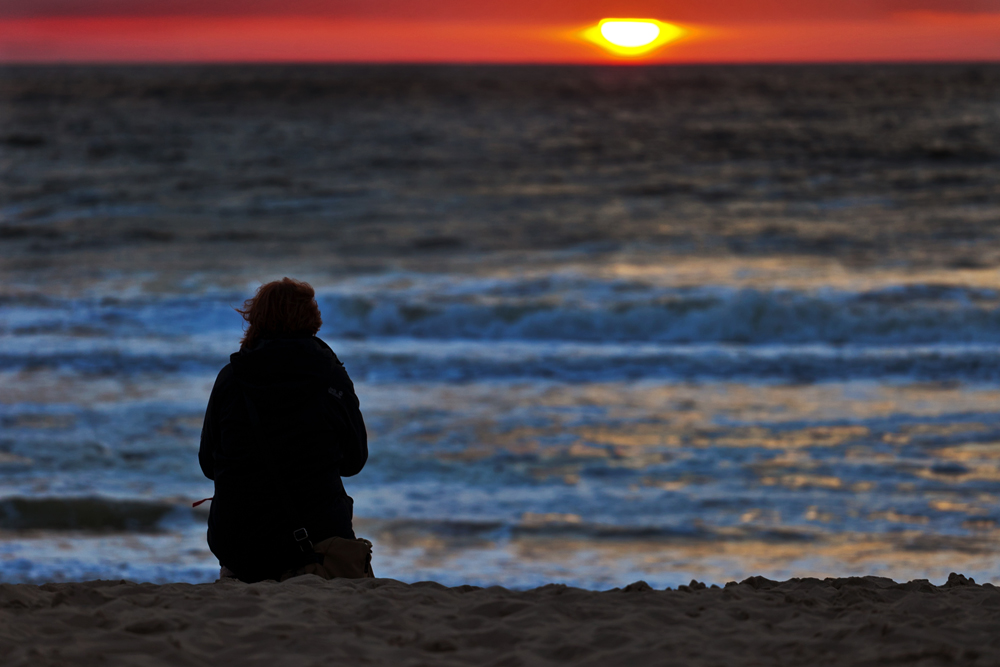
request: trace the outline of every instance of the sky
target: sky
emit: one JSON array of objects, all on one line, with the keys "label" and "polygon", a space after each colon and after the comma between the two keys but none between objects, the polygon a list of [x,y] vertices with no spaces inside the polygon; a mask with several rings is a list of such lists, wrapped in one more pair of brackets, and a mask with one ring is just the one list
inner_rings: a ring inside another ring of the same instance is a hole
[{"label": "sky", "polygon": [[[621,0],[505,0],[501,2],[475,2],[468,0],[0,0],[0,62],[376,62],[617,63],[937,61],[1000,61],[1000,0]],[[621,56],[581,37],[585,29],[611,17],[655,19],[681,27],[683,36],[641,56]]]}]

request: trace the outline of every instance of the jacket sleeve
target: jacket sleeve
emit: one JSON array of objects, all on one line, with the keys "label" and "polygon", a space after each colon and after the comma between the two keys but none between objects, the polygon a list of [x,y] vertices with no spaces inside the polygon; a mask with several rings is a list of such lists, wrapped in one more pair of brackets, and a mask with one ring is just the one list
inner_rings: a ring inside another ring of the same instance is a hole
[{"label": "jacket sleeve", "polygon": [[337,445],[340,451],[339,474],[345,477],[356,475],[363,469],[368,457],[367,434],[358,399],[352,382],[342,364],[334,357],[335,361],[332,378],[332,385],[328,390],[329,399],[331,406],[338,416],[341,423]]},{"label": "jacket sleeve", "polygon": [[201,436],[199,452],[199,462],[204,475],[209,479],[214,480],[214,453],[219,445],[218,405],[222,391],[221,387],[224,380],[224,376],[228,376],[227,370],[230,366],[226,365],[220,372],[213,387],[206,410]]}]

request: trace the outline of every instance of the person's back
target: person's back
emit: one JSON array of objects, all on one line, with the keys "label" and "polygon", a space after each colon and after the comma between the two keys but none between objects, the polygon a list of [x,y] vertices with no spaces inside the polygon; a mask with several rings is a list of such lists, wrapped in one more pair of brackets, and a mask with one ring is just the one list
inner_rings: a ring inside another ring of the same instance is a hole
[{"label": "person's back", "polygon": [[[352,499],[346,494],[340,477],[358,474],[367,460],[367,438],[353,384],[333,351],[315,335],[321,323],[311,286],[287,279],[262,286],[241,312],[250,324],[241,348],[219,374],[207,408],[199,457],[204,474],[215,481],[215,494],[210,512],[208,544],[221,563],[246,582],[274,578],[311,560],[301,545],[334,537],[354,538],[352,527]],[[304,527],[309,541],[297,540],[292,534]]]}]

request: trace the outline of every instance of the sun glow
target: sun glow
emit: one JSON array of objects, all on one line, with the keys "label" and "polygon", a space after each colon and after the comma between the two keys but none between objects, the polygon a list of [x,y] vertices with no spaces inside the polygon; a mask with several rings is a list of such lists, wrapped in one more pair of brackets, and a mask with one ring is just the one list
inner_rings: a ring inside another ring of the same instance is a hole
[{"label": "sun glow", "polygon": [[637,56],[647,53],[681,37],[686,32],[678,26],[653,19],[619,18],[607,18],[585,30],[581,35],[586,39],[617,55],[626,56]]},{"label": "sun glow", "polygon": [[620,47],[639,47],[648,45],[660,35],[660,27],[654,23],[642,21],[610,21],[603,23],[600,27],[601,34],[609,42]]}]

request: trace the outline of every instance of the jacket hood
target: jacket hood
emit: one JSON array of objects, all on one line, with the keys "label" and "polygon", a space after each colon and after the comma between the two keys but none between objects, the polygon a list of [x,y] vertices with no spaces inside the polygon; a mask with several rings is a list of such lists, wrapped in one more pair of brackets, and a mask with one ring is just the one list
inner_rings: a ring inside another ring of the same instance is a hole
[{"label": "jacket hood", "polygon": [[237,376],[246,381],[255,382],[278,382],[311,376],[320,379],[326,377],[332,364],[339,365],[339,361],[326,343],[313,335],[302,335],[260,340],[252,349],[239,351],[230,356],[230,361]]}]

